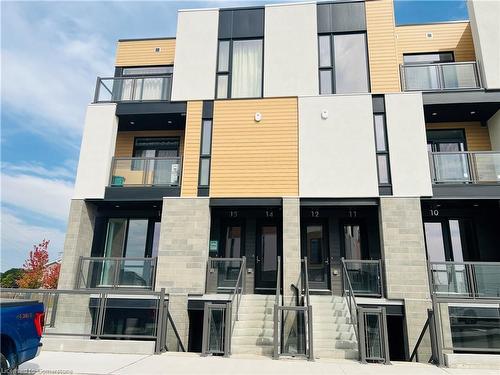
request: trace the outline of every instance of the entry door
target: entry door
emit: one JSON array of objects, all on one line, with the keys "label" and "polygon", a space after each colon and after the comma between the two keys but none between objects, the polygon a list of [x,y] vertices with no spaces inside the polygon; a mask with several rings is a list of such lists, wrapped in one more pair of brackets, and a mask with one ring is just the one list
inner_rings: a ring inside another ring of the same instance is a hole
[{"label": "entry door", "polygon": [[260,223],[257,228],[256,258],[255,261],[255,289],[263,291],[276,289],[277,273],[277,257],[281,254],[280,247],[280,233],[278,225],[274,223]]},{"label": "entry door", "polygon": [[302,257],[307,256],[309,284],[311,289],[317,289],[328,290],[330,283],[329,284],[330,273],[329,256],[330,258],[327,236],[327,227],[326,222],[320,221],[314,221],[303,224],[302,245]]}]

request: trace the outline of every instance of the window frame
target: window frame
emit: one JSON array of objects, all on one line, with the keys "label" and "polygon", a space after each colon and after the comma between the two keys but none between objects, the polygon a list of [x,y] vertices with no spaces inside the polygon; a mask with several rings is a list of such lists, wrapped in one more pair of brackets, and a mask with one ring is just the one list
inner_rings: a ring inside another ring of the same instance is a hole
[{"label": "window frame", "polygon": [[[264,37],[242,37],[222,38],[218,39],[217,50],[216,68],[215,89],[215,94],[214,96],[216,100],[237,99],[252,99],[263,98],[264,82],[263,83],[264,75]],[[243,97],[233,98],[232,93],[232,86],[233,52],[233,41],[248,41],[250,40],[260,40],[262,44],[261,69],[260,86],[260,92],[259,96]],[[220,43],[225,41],[229,42],[228,71],[219,71]],[[220,76],[226,76],[228,77],[226,98],[218,97],[219,79]]]},{"label": "window frame", "polygon": [[[365,58],[367,70],[367,89],[366,93],[371,93],[370,67],[367,32],[365,29],[361,31],[334,32],[324,33],[318,33],[317,36],[318,60],[318,68],[319,90],[319,95],[330,95],[337,94],[337,84],[335,76],[336,68],[334,35],[344,35],[363,34],[365,42]],[[328,35],[330,44],[330,66],[321,66],[320,55],[320,37]],[[321,82],[321,71],[328,71],[329,70],[331,74],[332,93],[322,93]],[[366,92],[360,92],[356,93],[352,92],[353,93],[342,93],[345,94],[362,94]]]},{"label": "window frame", "polygon": [[[211,168],[211,156],[213,136],[213,119],[203,118],[202,121],[201,126],[200,149],[199,163],[198,172],[198,188],[206,188],[210,186]],[[203,147],[203,141],[205,133],[204,125],[205,121],[209,121],[211,125],[209,148],[209,153],[205,154],[202,153]],[[207,183],[206,185],[201,183],[202,165],[202,160],[208,160],[208,170]]]},{"label": "window frame", "polygon": [[[392,178],[390,164],[390,160],[388,138],[387,129],[386,114],[383,112],[373,112],[373,121],[375,141],[376,160],[377,170],[377,175],[378,183],[379,187],[392,187]],[[377,134],[376,117],[382,117],[383,120],[384,138],[385,149],[379,151],[377,147]],[[385,155],[386,159],[387,175],[387,182],[381,182],[380,173],[379,161],[378,160],[379,155]]]}]

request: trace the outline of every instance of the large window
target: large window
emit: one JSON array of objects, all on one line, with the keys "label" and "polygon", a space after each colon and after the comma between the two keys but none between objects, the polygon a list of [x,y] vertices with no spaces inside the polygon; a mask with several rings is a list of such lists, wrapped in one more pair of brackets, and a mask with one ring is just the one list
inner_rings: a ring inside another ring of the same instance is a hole
[{"label": "large window", "polygon": [[120,100],[139,100],[143,101],[168,100],[170,96],[171,78],[173,70],[173,66],[164,66],[160,67],[149,67],[123,68],[120,74],[124,77],[134,77],[129,79],[123,79],[117,86],[116,94]]},{"label": "large window", "polygon": [[381,113],[375,113],[374,118],[376,151],[378,174],[379,185],[389,185],[391,182],[390,176],[389,157],[387,137],[386,133],[386,129],[385,114]]},{"label": "large window", "polygon": [[249,98],[262,96],[262,75],[263,53],[263,43],[262,39],[250,39],[240,40],[219,40],[219,47],[217,69],[217,83],[216,96],[218,99],[231,98]]},{"label": "large window", "polygon": [[368,63],[366,39],[366,33],[362,32],[361,33],[341,34],[331,34],[319,35],[319,64],[320,94],[349,93],[360,93],[369,92],[368,67]]}]

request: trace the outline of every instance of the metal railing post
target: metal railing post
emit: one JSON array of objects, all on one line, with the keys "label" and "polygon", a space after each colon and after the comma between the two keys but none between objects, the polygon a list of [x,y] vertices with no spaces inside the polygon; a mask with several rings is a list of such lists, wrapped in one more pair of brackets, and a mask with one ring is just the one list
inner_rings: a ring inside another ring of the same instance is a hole
[{"label": "metal railing post", "polygon": [[308,314],[308,328],[309,348],[309,353],[308,359],[309,361],[313,361],[315,360],[314,355],[314,346],[313,325],[313,319],[312,306],[308,304],[307,316]]},{"label": "metal railing post", "polygon": [[361,363],[367,363],[366,358],[366,345],[365,330],[365,326],[363,308],[358,308],[356,314],[357,314],[358,328],[359,335],[358,336],[358,344],[360,360]]},{"label": "metal railing post", "polygon": [[224,337],[223,345],[224,349],[224,357],[229,357],[231,353],[231,338],[232,326],[231,322],[232,318],[232,302],[230,302],[226,304],[224,324],[225,327],[223,335]]},{"label": "metal railing post", "polygon": [[163,319],[165,296],[165,289],[161,287],[158,303],[158,311],[156,329],[155,352],[155,354],[159,354],[161,352],[162,348],[162,344],[163,324]]},{"label": "metal railing post", "polygon": [[382,307],[380,318],[381,319],[380,326],[382,330],[384,350],[384,364],[388,365],[392,364],[390,362],[390,356],[388,340],[387,320],[386,315],[386,308]]},{"label": "metal railing post", "polygon": [[279,307],[276,303],[274,306],[274,316],[273,323],[274,321],[273,334],[273,348],[274,346],[273,355],[273,359],[277,360],[279,357],[279,344],[278,340],[279,336]]},{"label": "metal railing post", "polygon": [[97,103],[99,101],[100,87],[101,78],[99,77],[97,77],[96,82],[96,86],[94,94],[94,99],[93,103]]},{"label": "metal railing post", "polygon": [[209,324],[209,320],[210,322],[209,313],[209,306],[210,302],[205,302],[204,309],[203,329],[202,336],[202,349],[201,356],[207,356],[208,354],[208,346]]}]

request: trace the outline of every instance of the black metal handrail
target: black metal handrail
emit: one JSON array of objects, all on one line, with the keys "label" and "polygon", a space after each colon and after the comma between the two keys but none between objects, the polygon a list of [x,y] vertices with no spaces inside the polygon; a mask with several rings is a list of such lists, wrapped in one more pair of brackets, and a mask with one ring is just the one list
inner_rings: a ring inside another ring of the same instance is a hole
[{"label": "black metal handrail", "polygon": [[347,270],[345,260],[342,256],[341,260],[343,272],[343,278],[342,276],[343,286],[343,293],[347,303],[350,315],[352,325],[354,329],[357,341],[359,347],[359,336],[357,320],[358,316],[358,309],[355,296]]},{"label": "black metal handrail", "polygon": [[[243,256],[241,265],[235,287],[230,299],[231,307],[231,311],[234,315],[233,321],[231,325],[231,329],[230,340],[232,337],[236,321],[240,320],[239,319],[239,309],[244,287],[244,277],[246,270],[246,258],[247,257]],[[233,309],[235,301],[236,301],[236,309]]]}]

